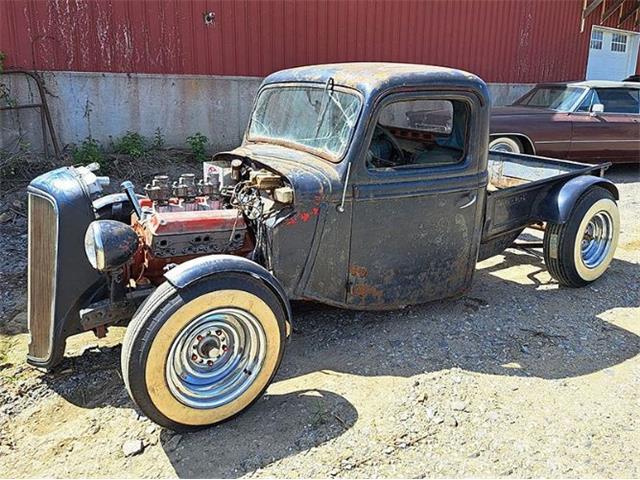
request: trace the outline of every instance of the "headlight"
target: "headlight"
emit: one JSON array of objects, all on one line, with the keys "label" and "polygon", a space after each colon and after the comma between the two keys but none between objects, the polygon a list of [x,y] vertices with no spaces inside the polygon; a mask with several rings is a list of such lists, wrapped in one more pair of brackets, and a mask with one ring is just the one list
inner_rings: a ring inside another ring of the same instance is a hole
[{"label": "headlight", "polygon": [[136,252],[139,242],[137,234],[129,225],[113,220],[98,220],[92,222],[87,229],[85,236],[85,250],[88,260],[95,269],[102,272],[113,270],[122,266],[128,262]]}]

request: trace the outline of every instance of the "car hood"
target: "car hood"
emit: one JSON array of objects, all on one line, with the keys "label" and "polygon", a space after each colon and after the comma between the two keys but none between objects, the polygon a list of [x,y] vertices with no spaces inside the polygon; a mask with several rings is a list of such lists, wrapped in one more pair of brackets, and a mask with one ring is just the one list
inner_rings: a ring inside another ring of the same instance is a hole
[{"label": "car hood", "polygon": [[522,116],[526,115],[531,116],[551,116],[558,112],[550,109],[521,106],[512,105],[514,106],[493,107],[491,111],[491,117],[493,118],[497,117],[514,116]]},{"label": "car hood", "polygon": [[297,201],[317,203],[329,197],[336,192],[339,192],[340,178],[337,165],[310,153],[278,145],[261,143],[248,143],[233,150],[216,155],[216,159],[222,156],[235,156],[244,157],[285,177],[290,183],[294,189]]}]

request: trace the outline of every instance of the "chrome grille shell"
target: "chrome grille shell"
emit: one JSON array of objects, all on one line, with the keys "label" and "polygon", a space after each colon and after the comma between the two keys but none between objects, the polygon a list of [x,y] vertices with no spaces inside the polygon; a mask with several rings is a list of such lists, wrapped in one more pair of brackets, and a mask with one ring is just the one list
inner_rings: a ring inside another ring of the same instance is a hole
[{"label": "chrome grille shell", "polygon": [[56,296],[57,260],[58,245],[59,219],[57,205],[54,198],[47,193],[31,189],[28,195],[29,214],[28,231],[28,326],[31,339],[29,345],[29,359],[38,363],[45,363],[50,360],[53,352],[53,344]]},{"label": "chrome grille shell", "polygon": [[50,369],[62,360],[67,337],[84,331],[80,321],[79,310],[94,301],[102,299],[106,292],[106,281],[89,263],[84,252],[84,237],[87,227],[96,216],[89,190],[83,181],[81,174],[74,167],[63,167],[38,176],[28,186],[29,203],[29,251],[28,320],[31,337],[27,361],[34,366]]}]

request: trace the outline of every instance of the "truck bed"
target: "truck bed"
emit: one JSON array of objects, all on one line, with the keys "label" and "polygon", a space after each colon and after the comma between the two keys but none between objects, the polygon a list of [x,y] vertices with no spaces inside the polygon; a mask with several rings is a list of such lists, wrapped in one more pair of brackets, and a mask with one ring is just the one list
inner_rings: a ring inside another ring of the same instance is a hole
[{"label": "truck bed", "polygon": [[485,254],[480,256],[486,258],[494,250],[502,249],[500,244],[510,244],[526,226],[541,221],[541,216],[557,189],[570,180],[581,175],[589,175],[602,176],[610,164],[588,164],[537,156],[494,151],[489,151],[488,167],[489,181],[487,189],[486,214],[482,237]]}]

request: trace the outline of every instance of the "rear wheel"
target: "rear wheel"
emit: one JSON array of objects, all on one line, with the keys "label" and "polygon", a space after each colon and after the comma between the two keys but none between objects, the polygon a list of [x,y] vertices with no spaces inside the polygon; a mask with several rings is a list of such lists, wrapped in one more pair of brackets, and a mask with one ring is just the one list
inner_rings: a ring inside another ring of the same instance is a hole
[{"label": "rear wheel", "polygon": [[520,153],[524,150],[521,143],[518,139],[511,137],[499,137],[490,141],[489,146],[490,150],[506,152],[511,153]]},{"label": "rear wheel", "polygon": [[560,284],[571,287],[581,287],[598,279],[606,270],[612,261],[618,241],[620,221],[618,209],[614,198],[610,192],[600,187],[594,187],[587,191],[576,203],[567,222],[563,224],[548,223],[544,238],[544,254],[545,262],[550,273]]},{"label": "rear wheel", "polygon": [[274,376],[283,356],[285,333],[285,313],[279,300],[273,292],[260,281],[247,275],[229,273],[216,275],[196,282],[178,291],[167,282],[159,287],[141,307],[134,317],[126,333],[122,353],[122,367],[125,384],[133,400],[150,419],[163,426],[177,430],[200,427],[219,423],[240,413],[260,397]]}]

